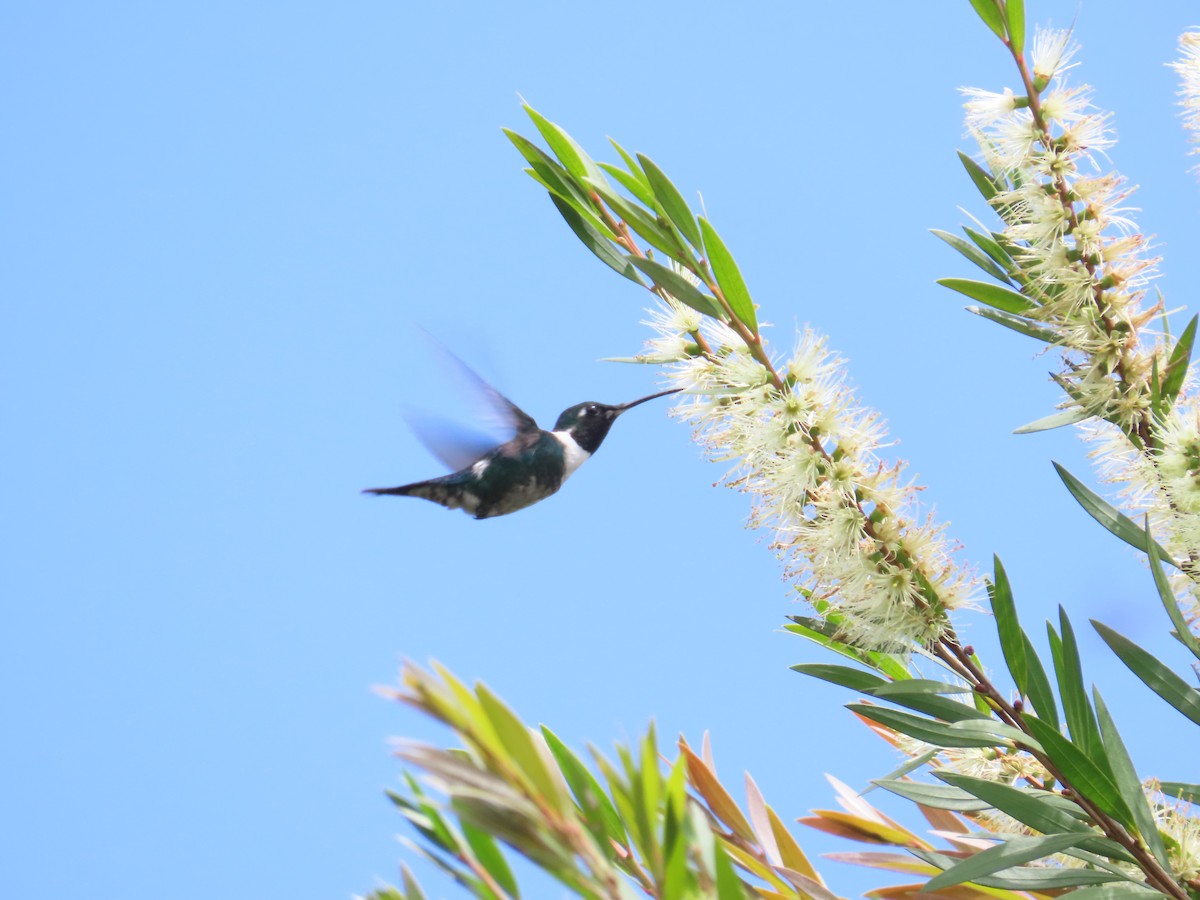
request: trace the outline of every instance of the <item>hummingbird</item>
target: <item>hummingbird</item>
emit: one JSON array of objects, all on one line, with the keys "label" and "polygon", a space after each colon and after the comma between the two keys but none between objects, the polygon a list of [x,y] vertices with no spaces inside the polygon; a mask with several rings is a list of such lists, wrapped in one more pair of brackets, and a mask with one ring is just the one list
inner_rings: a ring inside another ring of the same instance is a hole
[{"label": "hummingbird", "polygon": [[397,487],[365,489],[363,494],[409,496],[426,499],[452,509],[460,509],[477,519],[507,515],[541,501],[558,491],[569,476],[597,451],[617,418],[627,410],[653,399],[678,392],[679,388],[661,391],[624,404],[611,405],[590,401],[570,406],[560,414],[552,430],[541,430],[535,420],[451,354],[502,426],[514,436],[496,446],[458,442],[453,444],[432,437],[423,423],[410,417],[410,424],[423,443],[454,472],[450,474]]}]

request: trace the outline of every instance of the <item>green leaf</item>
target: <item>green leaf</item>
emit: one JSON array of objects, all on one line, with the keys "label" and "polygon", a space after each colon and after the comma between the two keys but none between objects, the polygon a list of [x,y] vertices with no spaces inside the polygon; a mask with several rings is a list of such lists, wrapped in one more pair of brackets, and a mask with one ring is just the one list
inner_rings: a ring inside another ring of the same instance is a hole
[{"label": "green leaf", "polygon": [[1023,0],[1006,0],[1004,12],[1009,38],[1011,42],[1013,53],[1019,56],[1023,55],[1025,36],[1025,17]]},{"label": "green leaf", "polygon": [[626,845],[627,836],[620,817],[604,789],[579,758],[547,726],[541,725],[541,732],[589,827],[600,844],[604,846],[601,836],[618,845]]},{"label": "green leaf", "polygon": [[988,591],[999,640],[1008,669],[1022,696],[1029,696],[1029,680],[1024,635],[1018,620],[1010,584],[1005,570],[998,556],[994,556],[994,581],[988,585]]},{"label": "green leaf", "polygon": [[612,269],[640,286],[645,286],[637,274],[635,268],[627,257],[615,249],[610,241],[590,224],[569,204],[554,193],[550,193],[550,198],[571,229],[583,244],[598,258]]},{"label": "green leaf", "polygon": [[941,239],[955,249],[968,260],[998,280],[1011,283],[1007,273],[989,257],[978,248],[966,240],[954,234],[938,229],[931,229],[931,233]]},{"label": "green leaf", "polygon": [[1019,333],[1047,344],[1057,344],[1061,337],[1051,328],[1025,318],[998,310],[985,307],[967,306],[966,311],[990,320]]},{"label": "green leaf", "polygon": [[1010,253],[999,243],[998,236],[973,229],[967,226],[963,226],[964,233],[999,266],[1007,273],[1011,273],[1017,270],[1018,268]]},{"label": "green leaf", "polygon": [[[1096,884],[1119,880],[1121,876],[1110,873],[1086,869],[1043,867],[1017,867],[1008,869],[1003,875],[981,875],[974,879],[974,883],[986,887],[1023,891],[1054,889],[1086,884]],[[909,852],[921,859],[948,871],[960,863],[956,858],[932,851],[910,848]],[[1036,838],[1027,838],[1023,840],[1039,840]]]},{"label": "green leaf", "polygon": [[[1054,467],[1070,493],[1089,514],[1108,531],[1127,543],[1143,552],[1148,552],[1149,540],[1147,533],[1140,528],[1129,518],[1117,510],[1088,488],[1060,464],[1053,462]],[[1162,547],[1156,544],[1156,551],[1160,558],[1175,567],[1179,568]]]},{"label": "green leaf", "polygon": [[1200,784],[1194,784],[1179,782],[1160,782],[1159,790],[1165,795],[1177,798],[1193,804],[1200,803]]},{"label": "green leaf", "polygon": [[979,710],[974,705],[957,701],[941,695],[948,693],[968,693],[961,687],[923,679],[910,679],[893,684],[888,682],[878,686],[861,689],[867,695],[892,702],[911,709],[931,715],[950,723],[971,719],[990,719],[990,714]]},{"label": "green leaf", "polygon": [[475,690],[485,712],[500,739],[503,748],[529,780],[531,784],[544,800],[555,808],[561,810],[566,799],[561,792],[559,783],[551,775],[527,727],[505,704],[484,685],[480,683]]},{"label": "green leaf", "polygon": [[655,202],[653,193],[641,180],[618,167],[608,163],[600,162],[599,166],[616,180],[639,201],[648,207],[653,208]]},{"label": "green leaf", "polygon": [[504,890],[510,897],[517,898],[520,894],[515,878],[500,848],[490,834],[464,820],[461,823],[464,836],[476,859],[488,873]]},{"label": "green leaf", "polygon": [[1097,722],[1089,701],[1083,679],[1080,657],[1074,632],[1064,609],[1060,605],[1059,612],[1062,645],[1061,664],[1056,672],[1064,714],[1072,742],[1078,746],[1082,752],[1103,768],[1108,769]]},{"label": "green leaf", "polygon": [[998,844],[964,859],[930,880],[922,888],[922,893],[928,893],[968,881],[977,881],[982,877],[1049,856],[1075,846],[1087,839],[1077,832],[1030,837],[1011,837]]},{"label": "green leaf", "polygon": [[872,783],[913,802],[929,807],[960,812],[978,812],[991,808],[990,804],[959,788],[949,785],[930,784],[908,780],[877,779]]},{"label": "green leaf", "polygon": [[1003,40],[1007,38],[1004,20],[995,0],[970,0],[972,6],[983,21],[995,34]]},{"label": "green leaf", "polygon": [[882,672],[887,677],[898,680],[910,677],[904,665],[891,654],[874,651],[866,651],[850,646],[837,638],[838,628],[829,622],[814,617],[798,616],[791,616],[793,624],[784,625],[784,630],[803,637],[821,646],[845,657]]},{"label": "green leaf", "polygon": [[610,143],[618,153],[631,175],[640,181],[644,186],[647,192],[652,196],[653,192],[649,182],[639,165],[630,153],[629,153],[614,139],[610,137],[608,139]]},{"label": "green leaf", "polygon": [[1170,871],[1170,864],[1166,849],[1147,798],[1128,751],[1110,714],[1098,690],[1093,689],[1100,733],[1114,780],[1133,816],[1137,832],[1163,867]]},{"label": "green leaf", "polygon": [[998,189],[992,176],[975,161],[961,151],[957,151],[957,155],[972,181],[985,200],[990,201],[999,193]]},{"label": "green leaf", "polygon": [[1163,375],[1161,395],[1165,402],[1164,408],[1169,409],[1176,399],[1185,381],[1188,370],[1197,328],[1197,321],[1200,316],[1194,316],[1189,322],[1173,349]]},{"label": "green leaf", "polygon": [[1028,678],[1029,698],[1038,715],[1057,729],[1059,722],[1054,696],[1047,673],[1027,634],[1022,629],[1021,636],[1025,646],[1025,656]]},{"label": "green leaf", "polygon": [[1120,845],[1109,839],[1096,836],[1088,824],[1076,816],[1081,814],[1077,806],[1066,798],[1048,792],[1020,789],[1001,783],[945,771],[937,771],[933,774],[941,780],[959,788],[1042,833],[1081,832],[1092,836],[1078,846],[1109,858],[1134,863],[1133,857]]},{"label": "green leaf", "polygon": [[981,735],[966,733],[947,724],[928,718],[874,705],[862,703],[851,703],[846,706],[851,711],[903,734],[939,747],[991,747],[1007,742],[992,735]]},{"label": "green leaf", "polygon": [[534,170],[538,180],[542,185],[574,206],[590,209],[590,202],[585,191],[567,171],[539,147],[521,135],[508,129],[502,130]]},{"label": "green leaf", "polygon": [[812,663],[792,665],[791,670],[857,691],[862,691],[875,686],[889,684],[886,680],[875,675],[851,667],[831,664]]},{"label": "green leaf", "polygon": [[1078,423],[1093,417],[1092,413],[1080,407],[1074,407],[1036,420],[1013,430],[1013,434],[1027,434],[1050,430]]},{"label": "green leaf", "polygon": [[1037,309],[1037,304],[1025,296],[1008,288],[990,283],[958,278],[939,278],[936,283],[967,296],[990,307],[1016,315],[1025,314]]},{"label": "green leaf", "polygon": [[527,104],[523,104],[523,108],[529,116],[555,155],[569,172],[578,179],[586,178],[601,183],[605,182],[603,172],[583,149],[571,137],[564,129],[548,120]]},{"label": "green leaf", "polygon": [[714,848],[714,858],[717,892],[717,900],[745,900],[747,894],[744,886],[735,869],[733,864],[722,844],[718,842]]},{"label": "green leaf", "polygon": [[1156,693],[1193,722],[1200,725],[1200,693],[1147,651],[1102,623],[1091,619],[1094,627],[1113,651],[1131,671]]},{"label": "green leaf", "polygon": [[1149,528],[1148,516],[1145,525],[1145,535],[1148,549],[1149,563],[1159,597],[1175,629],[1172,634],[1192,652],[1200,660],[1200,642],[1192,632],[1179,607],[1177,599],[1161,567],[1157,543],[1153,541]]},{"label": "green leaf", "polygon": [[673,270],[653,260],[642,257],[628,257],[630,263],[650,277],[658,285],[666,290],[679,301],[708,316],[720,320],[724,317],[724,312],[712,298],[702,292],[683,276]]},{"label": "green leaf", "polygon": [[758,328],[755,309],[746,285],[733,257],[711,224],[701,216],[698,220],[703,237],[703,243],[706,256],[727,303],[734,314],[752,333],[757,334]]},{"label": "green leaf", "polygon": [[674,224],[693,247],[703,253],[703,245],[700,232],[696,220],[683,196],[660,168],[648,157],[638,153],[637,158],[648,180],[659,205],[669,220]]},{"label": "green leaf", "polygon": [[1098,807],[1128,827],[1133,827],[1132,815],[1116,786],[1102,768],[1071,741],[1061,735],[1059,731],[1035,716],[1025,715],[1022,720],[1024,724],[1041,744],[1045,753],[1064,778],[1076,791]]}]

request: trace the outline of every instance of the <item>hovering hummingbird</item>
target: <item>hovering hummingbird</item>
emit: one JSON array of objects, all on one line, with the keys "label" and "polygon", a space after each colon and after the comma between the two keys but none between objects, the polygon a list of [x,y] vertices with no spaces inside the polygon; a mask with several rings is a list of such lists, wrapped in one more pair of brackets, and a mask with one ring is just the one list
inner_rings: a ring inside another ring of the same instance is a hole
[{"label": "hovering hummingbird", "polygon": [[460,366],[501,425],[514,436],[496,446],[458,441],[452,444],[432,437],[419,420],[409,419],[417,435],[436,456],[454,470],[451,474],[397,487],[365,489],[363,494],[409,496],[426,499],[452,509],[461,509],[477,519],[506,515],[534,504],[557,492],[568,477],[599,448],[617,418],[629,409],[655,398],[678,392],[679,388],[662,391],[625,404],[611,405],[595,402],[579,403],[562,411],[552,431],[541,430],[534,419],[446,351]]}]

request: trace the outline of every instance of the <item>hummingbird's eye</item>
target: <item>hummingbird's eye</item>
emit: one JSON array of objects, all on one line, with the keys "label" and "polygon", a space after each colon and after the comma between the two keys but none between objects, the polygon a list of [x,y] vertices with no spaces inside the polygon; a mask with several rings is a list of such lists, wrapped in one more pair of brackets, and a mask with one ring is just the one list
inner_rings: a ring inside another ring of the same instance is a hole
[{"label": "hummingbird's eye", "polygon": [[598,408],[595,404],[590,404],[586,407],[585,412],[590,413],[595,413]]}]

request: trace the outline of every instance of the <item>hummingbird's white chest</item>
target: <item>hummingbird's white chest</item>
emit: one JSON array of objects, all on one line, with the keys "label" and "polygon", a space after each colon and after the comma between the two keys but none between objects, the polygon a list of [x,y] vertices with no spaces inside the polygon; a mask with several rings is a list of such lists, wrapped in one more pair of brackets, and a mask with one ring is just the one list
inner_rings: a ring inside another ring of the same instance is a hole
[{"label": "hummingbird's white chest", "polygon": [[564,463],[563,482],[592,455],[581,448],[571,435],[565,431],[551,431],[552,436],[562,444],[564,451]]}]

